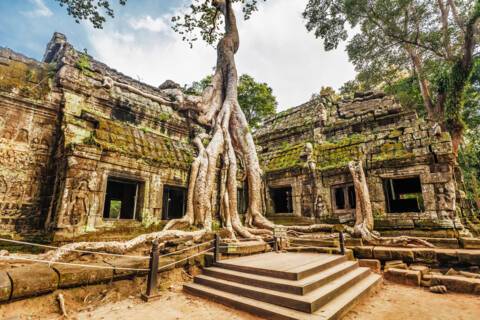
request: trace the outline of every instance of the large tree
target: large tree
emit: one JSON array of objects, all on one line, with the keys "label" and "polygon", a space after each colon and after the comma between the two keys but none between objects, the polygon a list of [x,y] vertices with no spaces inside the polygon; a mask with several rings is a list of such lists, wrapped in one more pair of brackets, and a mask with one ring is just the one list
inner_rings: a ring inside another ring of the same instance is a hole
[{"label": "large tree", "polygon": [[[201,95],[192,95],[175,86],[163,90],[176,104],[178,109],[194,113],[197,124],[193,129],[195,135],[192,141],[199,153],[192,163],[188,187],[188,194],[186,214],[183,218],[170,221],[161,232],[142,235],[125,243],[113,242],[74,243],[65,246],[48,258],[53,261],[61,258],[72,249],[106,250],[116,252],[124,252],[147,241],[185,235],[182,231],[170,230],[178,227],[194,225],[200,227],[202,231],[192,232],[192,236],[200,236],[211,229],[218,197],[221,221],[230,238],[235,240],[237,236],[252,238],[271,233],[275,225],[264,217],[264,190],[261,170],[253,138],[245,115],[240,106],[238,95],[238,77],[234,57],[239,48],[239,37],[236,18],[232,5],[236,3],[241,3],[245,19],[256,9],[257,0],[192,0],[189,12],[182,16],[173,18],[174,28],[187,41],[191,44],[198,39],[197,33],[206,42],[217,45],[217,63],[210,84],[202,91]],[[366,241],[387,244],[394,243],[430,245],[421,240],[404,237],[394,240],[384,239],[372,232],[373,224],[368,222],[364,217],[371,216],[371,207],[362,167],[353,162],[350,166],[360,196],[357,213],[359,217],[355,230],[346,228],[350,234],[362,236]],[[243,224],[237,210],[237,182],[240,161],[248,187],[248,210]],[[305,232],[332,231],[334,226],[321,224],[306,226],[287,226],[288,230]],[[94,0],[77,1],[71,0],[64,2],[76,5],[98,1]],[[73,17],[81,19],[89,19],[90,15],[77,16],[73,10]],[[217,197],[216,190],[220,193]]]},{"label": "large tree", "polygon": [[[264,120],[269,117],[275,115],[277,104],[276,98],[273,94],[272,88],[266,83],[258,82],[251,76],[247,74],[244,74],[240,76],[238,84],[238,101],[243,112],[251,129],[257,129]],[[192,83],[186,90],[187,93],[195,94],[199,95],[211,84],[212,76],[208,76],[200,81]]]},{"label": "large tree", "polygon": [[443,129],[451,133],[455,153],[461,143],[464,131],[464,124],[462,120],[462,110],[464,102],[464,91],[473,67],[474,55],[478,49],[480,10],[480,0],[309,0],[303,16],[307,19],[307,29],[324,40],[324,46],[326,50],[336,49],[340,42],[348,39],[348,33],[358,31],[348,42],[347,51],[350,59],[367,85],[373,85],[383,82],[390,82],[406,71],[411,71],[411,75],[418,81],[422,100],[428,117],[442,125]]}]

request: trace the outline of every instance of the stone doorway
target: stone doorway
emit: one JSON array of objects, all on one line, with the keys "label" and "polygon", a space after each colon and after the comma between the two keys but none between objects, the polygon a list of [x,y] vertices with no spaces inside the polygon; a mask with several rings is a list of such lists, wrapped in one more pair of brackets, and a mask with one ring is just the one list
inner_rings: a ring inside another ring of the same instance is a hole
[{"label": "stone doorway", "polygon": [[278,188],[270,188],[270,195],[273,202],[274,210],[275,214],[292,214],[293,212],[292,189],[292,187],[282,187]]},{"label": "stone doorway", "polygon": [[136,219],[137,202],[138,196],[139,183],[135,181],[126,180],[113,178],[109,178],[107,182],[107,186],[104,209],[103,215],[104,219],[128,219],[132,220]]},{"label": "stone doorway", "polygon": [[186,207],[186,203],[187,189],[182,187],[172,186],[164,186],[163,199],[163,206],[162,219],[165,220],[178,219],[183,217],[185,213]]},{"label": "stone doorway", "polygon": [[424,212],[424,207],[420,177],[416,176],[417,177],[404,178],[386,179],[383,181],[386,201],[388,213],[418,212]]}]

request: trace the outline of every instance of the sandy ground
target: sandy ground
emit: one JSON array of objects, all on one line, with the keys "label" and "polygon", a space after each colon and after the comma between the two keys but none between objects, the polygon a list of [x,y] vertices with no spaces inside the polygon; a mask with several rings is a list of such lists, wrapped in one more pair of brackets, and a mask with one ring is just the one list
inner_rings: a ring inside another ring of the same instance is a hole
[{"label": "sandy ground", "polygon": [[[59,291],[53,294],[0,306],[0,320],[11,320],[64,319],[60,315],[56,297],[60,291],[65,297],[67,308],[70,312],[68,319],[87,320],[95,319],[134,320],[175,320],[179,319],[200,320],[257,320],[261,319],[251,315],[225,307],[219,304],[184,294],[181,290],[181,284],[170,285],[164,289],[161,298],[149,303],[145,303],[138,297],[145,284],[143,279],[136,279],[132,281],[122,281],[107,285],[103,285]],[[442,295],[431,293],[424,289],[398,285],[386,282],[381,290],[372,296],[367,298],[346,315],[343,319],[350,320],[374,320],[378,319],[399,320],[480,320],[480,297],[450,293]],[[180,280],[181,274],[176,279]]]}]

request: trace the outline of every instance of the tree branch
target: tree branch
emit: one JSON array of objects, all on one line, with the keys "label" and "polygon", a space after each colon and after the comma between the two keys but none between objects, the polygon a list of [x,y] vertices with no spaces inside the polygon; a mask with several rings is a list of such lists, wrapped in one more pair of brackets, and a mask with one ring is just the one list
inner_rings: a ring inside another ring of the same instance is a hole
[{"label": "tree branch", "polygon": [[451,60],[452,56],[452,53],[450,44],[449,25],[448,21],[449,11],[449,7],[444,5],[443,0],[437,0],[441,15],[442,28],[443,34],[443,43],[446,54],[447,59]]}]

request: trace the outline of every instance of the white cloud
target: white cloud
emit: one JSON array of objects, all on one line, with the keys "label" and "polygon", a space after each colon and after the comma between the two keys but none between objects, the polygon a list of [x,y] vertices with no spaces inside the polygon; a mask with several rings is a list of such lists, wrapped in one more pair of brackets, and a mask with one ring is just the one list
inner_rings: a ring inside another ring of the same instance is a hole
[{"label": "white cloud", "polygon": [[44,0],[30,0],[30,1],[35,7],[33,10],[22,12],[24,15],[32,17],[48,17],[53,15],[53,13],[43,1]]},{"label": "white cloud", "polygon": [[[343,48],[330,52],[325,52],[321,41],[306,31],[301,13],[305,6],[307,0],[276,0],[260,5],[260,11],[255,13],[250,20],[239,22],[241,42],[240,49],[237,55],[237,63],[239,74],[248,73],[258,81],[266,82],[271,86],[279,102],[280,110],[300,104],[308,100],[312,94],[319,91],[322,85],[338,88],[346,81],[354,78],[354,71]],[[196,43],[193,49],[189,49],[189,45],[181,41],[181,36],[172,32],[167,18],[170,14],[161,13],[158,17],[147,16],[130,18],[127,28],[117,18],[103,30],[88,29],[89,40],[95,57],[124,73],[156,86],[169,78],[181,84],[189,83],[198,80],[211,73],[215,64],[216,54],[215,49],[200,42]],[[144,32],[145,29],[154,32]]]},{"label": "white cloud", "polygon": [[143,17],[137,18],[131,18],[129,21],[130,26],[135,30],[147,30],[153,32],[161,32],[166,30],[169,29],[168,22],[165,17],[152,18],[152,17],[148,15]]}]

